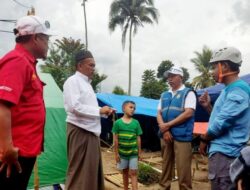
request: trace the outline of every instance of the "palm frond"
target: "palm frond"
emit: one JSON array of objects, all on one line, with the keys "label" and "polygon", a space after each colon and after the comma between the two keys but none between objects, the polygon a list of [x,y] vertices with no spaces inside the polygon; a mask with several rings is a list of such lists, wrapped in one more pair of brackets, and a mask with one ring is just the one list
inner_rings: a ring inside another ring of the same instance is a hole
[{"label": "palm frond", "polygon": [[116,27],[116,26],[120,25],[123,29],[123,25],[126,19],[125,17],[121,16],[116,16],[118,17],[113,17],[115,18],[110,19],[109,24],[109,28],[112,33],[115,29]]}]

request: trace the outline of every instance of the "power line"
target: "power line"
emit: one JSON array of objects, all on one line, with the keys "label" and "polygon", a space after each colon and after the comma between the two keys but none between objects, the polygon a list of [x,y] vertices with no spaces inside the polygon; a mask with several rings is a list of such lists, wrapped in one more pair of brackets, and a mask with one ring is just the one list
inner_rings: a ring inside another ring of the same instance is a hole
[{"label": "power line", "polygon": [[29,8],[28,9],[32,8],[32,6],[28,6],[21,3],[16,0],[13,0],[14,2],[25,8]]},{"label": "power line", "polygon": [[0,30],[0,32],[7,33],[15,33],[13,32],[4,30]]},{"label": "power line", "polygon": [[5,22],[16,23],[16,20],[6,19],[0,19],[0,22]]}]

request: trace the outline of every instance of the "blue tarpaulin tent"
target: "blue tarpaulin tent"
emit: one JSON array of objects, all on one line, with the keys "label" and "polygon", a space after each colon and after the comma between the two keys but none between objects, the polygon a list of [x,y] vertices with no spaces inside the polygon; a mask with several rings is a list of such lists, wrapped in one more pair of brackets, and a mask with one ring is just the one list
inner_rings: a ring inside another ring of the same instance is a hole
[{"label": "blue tarpaulin tent", "polygon": [[97,93],[97,98],[99,101],[99,102],[112,107],[116,109],[118,114],[122,114],[122,103],[127,100],[134,101],[136,104],[136,109],[135,114],[137,114],[149,116],[156,117],[157,113],[157,108],[159,100],[150,99],[142,97],[130,96],[124,95],[120,95],[105,93]]}]

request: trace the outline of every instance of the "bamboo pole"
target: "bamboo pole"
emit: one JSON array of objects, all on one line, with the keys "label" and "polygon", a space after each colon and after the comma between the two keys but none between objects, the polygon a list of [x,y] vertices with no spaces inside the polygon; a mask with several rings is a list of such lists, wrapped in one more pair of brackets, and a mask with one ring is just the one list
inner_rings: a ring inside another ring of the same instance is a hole
[{"label": "bamboo pole", "polygon": [[39,181],[38,168],[38,164],[37,159],[34,166],[34,190],[39,190]]}]

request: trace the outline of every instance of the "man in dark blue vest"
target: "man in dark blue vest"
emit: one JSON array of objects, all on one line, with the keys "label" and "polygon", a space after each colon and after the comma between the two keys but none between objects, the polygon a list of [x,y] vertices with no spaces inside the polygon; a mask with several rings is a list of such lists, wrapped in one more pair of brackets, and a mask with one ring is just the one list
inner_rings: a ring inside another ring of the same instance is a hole
[{"label": "man in dark blue vest", "polygon": [[162,174],[160,180],[160,185],[162,189],[166,190],[170,190],[172,178],[175,176],[172,176],[175,163],[176,163],[177,172],[178,176],[179,188],[181,190],[191,190],[192,188],[191,166],[192,156],[192,149],[191,145],[193,128],[194,124],[194,114],[196,106],[197,99],[195,94],[190,88],[186,88],[183,84],[183,70],[178,67],[173,67],[168,71],[164,73],[164,74],[170,87],[170,90],[163,93],[159,102],[157,120],[159,125],[161,137],[161,144],[163,161],[162,168]]}]

